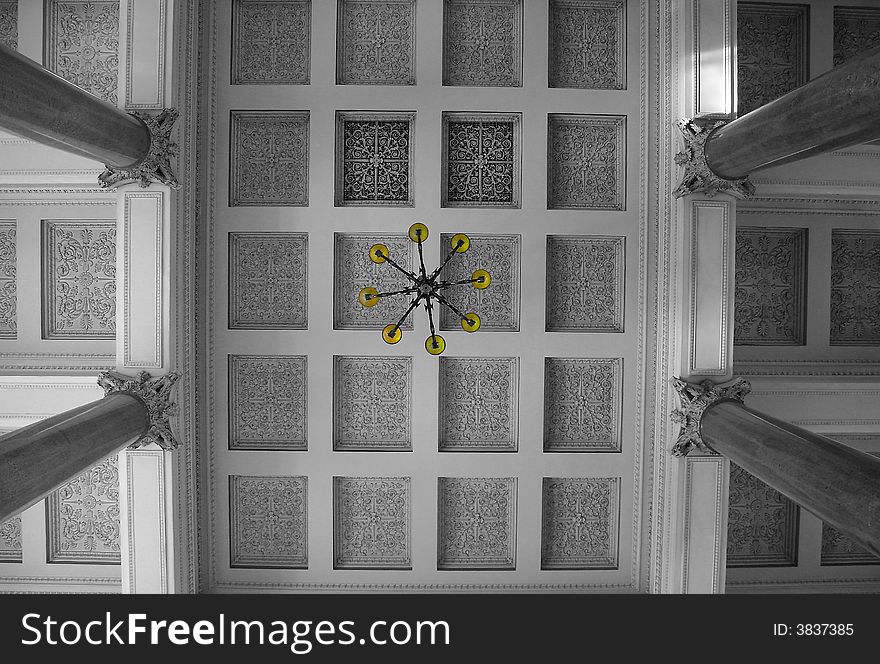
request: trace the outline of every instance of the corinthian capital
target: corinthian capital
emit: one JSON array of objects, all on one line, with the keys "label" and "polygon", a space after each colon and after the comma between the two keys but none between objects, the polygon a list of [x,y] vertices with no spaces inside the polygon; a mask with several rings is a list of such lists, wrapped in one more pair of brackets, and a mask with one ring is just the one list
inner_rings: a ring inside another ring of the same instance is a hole
[{"label": "corinthian capital", "polygon": [[670,417],[673,421],[680,424],[680,432],[677,441],[672,450],[673,456],[685,456],[696,447],[702,450],[710,450],[700,436],[699,430],[701,417],[708,406],[719,400],[726,399],[732,399],[742,402],[744,397],[750,390],[750,383],[741,378],[731,385],[724,387],[720,387],[707,379],[698,384],[688,383],[678,378],[672,377],[672,384],[679,396],[681,407],[671,412]]},{"label": "corinthian capital", "polygon": [[718,193],[727,193],[740,198],[748,198],[753,195],[755,187],[747,178],[736,180],[728,180],[720,177],[711,170],[706,160],[704,149],[707,139],[713,130],[726,124],[730,121],[714,118],[680,119],[678,126],[683,137],[684,149],[675,155],[675,162],[684,169],[681,182],[673,194],[678,198],[688,194],[702,193],[710,197]]},{"label": "corinthian capital", "polygon": [[133,449],[153,443],[165,450],[172,450],[179,446],[170,426],[169,416],[175,413],[176,405],[170,399],[171,390],[181,374],[173,372],[154,378],[146,371],[142,371],[135,377],[126,376],[112,371],[106,371],[99,374],[98,383],[104,390],[105,396],[114,393],[127,393],[140,399],[145,405],[149,413],[150,427],[148,431],[141,439],[130,445],[128,449]]},{"label": "corinthian capital", "polygon": [[171,130],[179,114],[176,109],[164,109],[156,115],[132,111],[128,113],[141,120],[150,131],[151,139],[149,151],[146,157],[139,163],[127,168],[118,168],[106,166],[105,170],[98,178],[101,187],[109,188],[128,181],[138,181],[141,187],[147,188],[154,181],[177,189],[180,185],[170,165],[170,158],[178,153],[178,144],[171,139]]}]

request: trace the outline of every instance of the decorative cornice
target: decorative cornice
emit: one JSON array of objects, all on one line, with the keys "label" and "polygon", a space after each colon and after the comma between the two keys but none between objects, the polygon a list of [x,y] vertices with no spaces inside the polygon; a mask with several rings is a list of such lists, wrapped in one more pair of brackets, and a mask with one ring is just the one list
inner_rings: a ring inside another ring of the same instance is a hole
[{"label": "decorative cornice", "polygon": [[681,119],[677,123],[684,141],[684,149],[676,154],[675,163],[684,168],[681,182],[673,193],[678,198],[689,194],[700,193],[710,197],[718,193],[726,193],[742,199],[752,197],[756,187],[746,178],[730,180],[722,178],[713,172],[707,163],[704,151],[705,144],[712,131],[727,124],[729,120],[710,117],[706,118]]},{"label": "decorative cornice", "polygon": [[153,443],[165,450],[173,450],[179,446],[170,428],[169,415],[173,414],[176,406],[170,399],[170,393],[180,374],[173,372],[153,379],[147,371],[142,371],[134,378],[106,370],[99,375],[98,383],[104,390],[106,396],[112,393],[127,393],[140,398],[148,409],[150,424],[150,428],[144,436],[130,445],[128,449],[134,449]]},{"label": "decorative cornice", "polygon": [[143,122],[150,131],[151,138],[149,151],[146,157],[136,165],[126,168],[117,168],[107,165],[105,171],[97,177],[102,188],[110,188],[124,182],[138,181],[141,187],[146,188],[154,181],[178,189],[180,185],[170,165],[170,158],[178,153],[178,144],[171,139],[171,129],[179,114],[176,109],[166,108],[156,115],[134,111],[128,113]]},{"label": "decorative cornice", "polygon": [[672,450],[674,456],[684,457],[695,448],[706,451],[712,451],[701,438],[699,431],[701,417],[708,406],[719,400],[730,399],[742,402],[744,397],[750,390],[750,383],[741,378],[731,385],[725,387],[721,387],[709,380],[704,380],[698,385],[686,382],[673,376],[672,383],[679,396],[681,407],[670,414],[672,421],[680,424],[680,434]]}]

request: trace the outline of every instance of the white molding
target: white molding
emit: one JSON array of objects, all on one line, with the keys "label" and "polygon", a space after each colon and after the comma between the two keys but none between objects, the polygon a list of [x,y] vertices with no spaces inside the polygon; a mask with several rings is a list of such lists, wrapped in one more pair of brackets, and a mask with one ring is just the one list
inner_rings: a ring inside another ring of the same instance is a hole
[{"label": "white molding", "polygon": [[393,583],[375,584],[311,584],[255,582],[230,582],[225,581],[214,584],[209,592],[240,593],[266,592],[289,593],[389,593],[466,593],[470,594],[489,593],[582,593],[586,591],[605,591],[632,592],[632,586],[628,584],[397,584]]},{"label": "white molding", "polygon": [[691,264],[689,278],[690,306],[688,316],[687,350],[688,354],[686,376],[729,376],[731,348],[731,321],[733,253],[733,232],[731,218],[735,211],[734,203],[727,201],[690,200],[690,246]]},{"label": "white molding", "polygon": [[[122,242],[119,254],[122,261],[117,277],[117,316],[122,318],[122,325],[117,327],[117,358],[120,368],[165,369],[165,329],[168,294],[168,272],[166,220],[170,221],[166,192],[160,189],[145,191],[123,191],[118,235]],[[142,201],[152,201],[154,205],[144,205]]]},{"label": "white molding", "polygon": [[173,592],[173,579],[169,579],[169,562],[173,563],[173,536],[170,526],[168,496],[171,488],[166,481],[168,468],[167,454],[163,450],[151,449],[125,450],[119,455],[120,475],[120,530],[123,592],[127,594],[142,593],[162,594]]},{"label": "white molding", "polygon": [[735,0],[691,0],[692,30],[693,85],[694,111],[691,116],[710,115],[730,115],[736,113],[735,66]]},{"label": "white molding", "polygon": [[[167,41],[168,27],[168,16],[173,14],[169,10],[169,0],[127,0],[119,7],[126,17],[119,16],[125,28],[124,40],[120,39],[120,55],[126,62],[120,64],[120,72],[125,72],[124,92],[119,98],[124,99],[124,108],[131,110],[159,110],[165,107],[166,102],[168,46]],[[149,72],[151,80],[141,79],[139,73]]]},{"label": "white molding", "polygon": [[[687,593],[706,593],[717,594],[723,592],[725,588],[729,467],[729,462],[719,455],[703,456],[692,455],[686,458],[686,473],[684,486],[685,507],[683,537],[684,541],[682,564],[682,592]],[[713,543],[711,555],[705,555],[705,545],[707,540]],[[711,500],[702,500],[706,496],[710,496]]]}]

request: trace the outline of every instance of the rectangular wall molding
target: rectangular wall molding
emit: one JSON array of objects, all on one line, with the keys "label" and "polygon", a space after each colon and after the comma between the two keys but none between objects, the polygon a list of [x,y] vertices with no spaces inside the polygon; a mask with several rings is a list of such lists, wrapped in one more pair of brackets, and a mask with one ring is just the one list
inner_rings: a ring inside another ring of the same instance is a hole
[{"label": "rectangular wall molding", "polygon": [[690,295],[687,335],[688,349],[686,373],[690,376],[723,376],[730,372],[731,328],[730,305],[734,295],[731,291],[732,254],[733,250],[731,220],[732,202],[696,200],[691,202],[689,211],[691,267],[688,284]]}]

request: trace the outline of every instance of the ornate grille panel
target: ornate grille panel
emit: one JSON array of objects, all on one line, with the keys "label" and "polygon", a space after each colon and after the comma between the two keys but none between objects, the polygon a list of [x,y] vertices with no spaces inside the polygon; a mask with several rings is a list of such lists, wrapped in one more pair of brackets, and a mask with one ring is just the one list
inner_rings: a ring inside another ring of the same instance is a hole
[{"label": "ornate grille panel", "polygon": [[807,229],[795,229],[739,227],[736,232],[735,317],[734,344],[767,345],[773,344],[800,345],[805,344],[806,264]]},{"label": "ornate grille panel", "polygon": [[337,60],[337,84],[415,85],[415,0],[340,0],[338,14],[339,18]]},{"label": "ornate grille panel", "polygon": [[738,114],[741,116],[765,104],[806,83],[809,79],[809,54],[808,50],[809,6],[803,5],[737,2],[737,15]]},{"label": "ornate grille panel", "polygon": [[797,566],[799,507],[766,484],[735,464],[731,462],[729,494],[727,559],[727,567],[784,566]]},{"label": "ornate grille panel", "polygon": [[487,207],[520,208],[521,189],[521,114],[444,112],[442,141],[443,151],[441,202],[442,207]]},{"label": "ornate grille panel", "polygon": [[119,1],[90,0],[86,1],[64,0],[50,0],[46,3],[47,67],[62,77],[98,97],[115,105],[117,100],[119,57]]},{"label": "ornate grille panel", "polygon": [[563,88],[602,89],[622,90],[626,88],[626,24],[626,8],[624,0],[550,0],[549,86]]},{"label": "ornate grille panel", "polygon": [[233,12],[232,63],[231,84],[237,84],[310,84],[311,20],[311,0],[235,0]]},{"label": "ornate grille panel", "polygon": [[250,568],[308,568],[307,490],[308,478],[304,476],[234,476],[229,477],[230,531],[230,566]]}]

